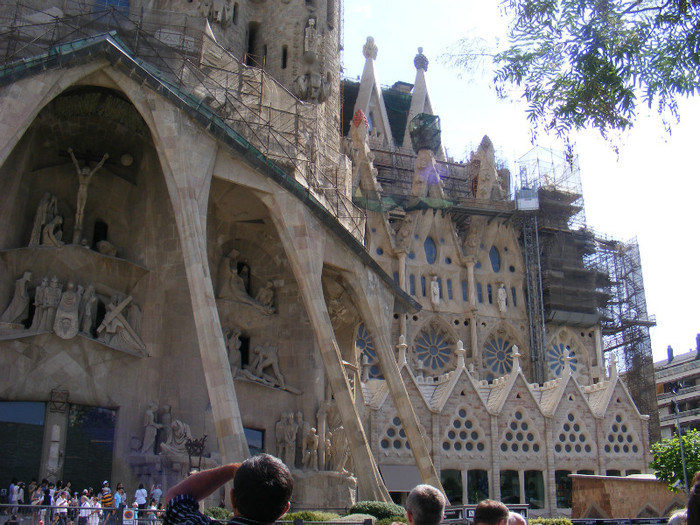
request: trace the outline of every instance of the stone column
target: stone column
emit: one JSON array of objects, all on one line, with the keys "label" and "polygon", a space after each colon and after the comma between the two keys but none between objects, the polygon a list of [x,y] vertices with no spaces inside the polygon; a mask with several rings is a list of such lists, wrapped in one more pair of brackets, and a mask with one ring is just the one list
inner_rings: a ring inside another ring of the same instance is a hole
[{"label": "stone column", "polygon": [[[398,258],[399,270],[399,287],[407,293],[411,293],[408,289],[406,275],[406,253],[402,251],[397,253]],[[400,333],[406,335],[407,327],[407,323],[406,314],[401,313],[399,316],[399,329]]]},{"label": "stone column", "polygon": [[347,378],[340,351],[332,326],[322,288],[323,257],[326,242],[334,242],[328,231],[306,209],[298,199],[289,194],[281,193],[274,196],[260,195],[270,212],[298,285],[300,294],[307,312],[321,356],[326,374],[344,427],[359,483],[363,490],[363,498],[390,502],[390,496],[381,478],[367,441]]},{"label": "stone column", "polygon": [[149,104],[152,120],[154,140],[172,204],[182,250],[202,364],[221,456],[224,463],[240,461],[250,456],[248,450],[218,314],[207,255],[206,240],[206,221],[209,192],[213,166],[217,156],[217,143],[205,134],[187,117],[160,97],[151,94]]},{"label": "stone column", "polygon": [[358,299],[363,320],[368,328],[373,340],[382,371],[407,438],[423,483],[429,484],[442,490],[440,480],[432,462],[430,454],[421,433],[419,424],[405,386],[401,377],[390,340],[392,316],[394,299],[391,292],[387,286],[380,282],[376,275],[366,271],[361,281],[352,283]]}]

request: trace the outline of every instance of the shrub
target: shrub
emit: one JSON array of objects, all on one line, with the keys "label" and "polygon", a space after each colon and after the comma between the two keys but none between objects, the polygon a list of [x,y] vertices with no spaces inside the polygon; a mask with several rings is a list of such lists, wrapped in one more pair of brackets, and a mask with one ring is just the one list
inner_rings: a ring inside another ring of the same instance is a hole
[{"label": "shrub", "polygon": [[349,513],[359,513],[368,514],[373,516],[380,520],[397,516],[405,517],[406,515],[404,508],[398,505],[391,503],[376,501],[359,501],[350,509]]},{"label": "shrub", "polygon": [[573,525],[571,520],[564,518],[545,518],[537,517],[539,518],[528,519],[528,525]]},{"label": "shrub", "polygon": [[374,525],[376,523],[376,519],[374,516],[367,514],[360,514],[355,513],[351,514],[348,514],[339,518],[332,520],[332,523],[361,523],[365,521],[363,520],[370,519]]},{"label": "shrub", "polygon": [[390,525],[395,522],[403,523],[407,523],[407,518],[404,516],[392,516],[394,517],[386,518],[376,521],[378,522],[374,525]]},{"label": "shrub", "polygon": [[205,509],[204,510],[204,514],[209,517],[216,520],[221,521],[227,521],[231,518],[231,513],[225,509],[220,507],[210,507]]},{"label": "shrub", "polygon": [[319,511],[304,510],[304,511],[291,512],[281,517],[279,521],[293,521],[299,519],[303,521],[318,522],[327,522],[339,518],[339,515],[335,513]]}]

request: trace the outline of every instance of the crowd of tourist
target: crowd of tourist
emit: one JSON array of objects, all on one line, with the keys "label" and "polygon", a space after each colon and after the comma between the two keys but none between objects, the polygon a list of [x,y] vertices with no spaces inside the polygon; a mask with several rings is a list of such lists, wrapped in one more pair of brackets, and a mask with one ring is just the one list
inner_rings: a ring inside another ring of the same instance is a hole
[{"label": "crowd of tourist", "polygon": [[[71,483],[52,483],[45,479],[39,484],[33,479],[28,486],[14,478],[9,488],[7,512],[12,516],[4,525],[19,525],[23,516],[32,513],[39,525],[126,525],[123,509],[131,508],[134,525],[151,525],[163,513],[163,525],[211,525],[219,524],[200,512],[198,503],[229,481],[234,481],[230,495],[235,517],[226,525],[271,525],[289,510],[293,484],[291,473],[282,461],[266,454],[260,454],[240,463],[223,466],[194,474],[169,490],[165,497],[167,508],[163,512],[162,491],[160,485],[152,485],[150,492],[141,483],[135,492],[130,506],[123,484],[118,483],[113,493],[107,480],[100,489],[86,488],[80,493],[72,490]],[[406,506],[408,525],[438,525],[443,521],[446,499],[440,491],[429,485],[419,485],[410,492]],[[484,499],[474,510],[473,525],[527,525],[527,521],[519,514],[510,512],[502,502]],[[687,507],[670,517],[668,525],[700,525],[700,471],[694,475]]]},{"label": "crowd of tourist", "polygon": [[128,507],[133,510],[134,522],[143,525],[153,522],[163,510],[162,490],[159,484],[152,485],[150,492],[141,483],[130,502],[122,483],[117,483],[116,488],[113,492],[108,481],[104,481],[98,490],[91,487],[76,491],[70,481],[53,483],[45,479],[40,483],[33,479],[27,484],[14,478],[7,492],[8,507],[6,511],[11,517],[6,521],[6,525],[13,525],[22,521],[30,515],[38,525],[121,525],[123,510]]}]

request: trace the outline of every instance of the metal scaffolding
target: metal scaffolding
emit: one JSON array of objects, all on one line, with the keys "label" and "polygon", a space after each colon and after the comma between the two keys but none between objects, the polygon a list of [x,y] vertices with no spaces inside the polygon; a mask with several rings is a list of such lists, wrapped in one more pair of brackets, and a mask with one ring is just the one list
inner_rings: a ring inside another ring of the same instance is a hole
[{"label": "metal scaffolding", "polygon": [[656,325],[655,317],[648,314],[647,309],[639,248],[636,237],[628,242],[623,242],[601,236],[596,236],[596,253],[588,260],[591,266],[609,275],[610,283],[602,291],[611,297],[602,312],[602,330],[605,354],[610,358],[614,358],[618,364],[618,369],[641,413],[650,415],[650,437],[652,442],[658,441],[660,434],[653,359],[649,329]]},{"label": "metal scaffolding", "polygon": [[42,1],[17,0],[0,4],[0,67],[3,77],[10,77],[36,57],[59,55],[99,35],[108,34],[144,67],[166,82],[183,98],[196,99],[206,112],[224,123],[250,143],[260,155],[274,162],[307,189],[357,238],[362,241],[366,216],[344,192],[347,175],[337,162],[341,156],[337,142],[320,140],[329,133],[316,105],[301,102],[263,69],[249,66],[219,45],[208,35],[206,19],[178,13],[130,8],[129,3],[118,0],[64,0],[61,9],[46,6]]}]

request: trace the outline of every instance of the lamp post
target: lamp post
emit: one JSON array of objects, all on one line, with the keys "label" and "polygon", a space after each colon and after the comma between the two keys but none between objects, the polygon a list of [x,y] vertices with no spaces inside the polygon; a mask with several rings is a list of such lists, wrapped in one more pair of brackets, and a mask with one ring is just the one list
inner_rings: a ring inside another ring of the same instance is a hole
[{"label": "lamp post", "polygon": [[[185,444],[188,453],[189,465],[189,473],[190,475],[200,470],[202,457],[205,443],[207,438],[206,433],[202,438],[198,439],[187,438]],[[196,465],[194,464],[193,457],[198,458]]]},{"label": "lamp post", "polygon": [[674,382],[671,387],[671,391],[673,395],[672,405],[675,415],[682,462],[685,489],[686,495],[689,496],[689,492],[687,472],[685,457],[684,452],[684,447],[680,422],[678,405],[676,396],[679,390],[684,386],[682,382]]}]

